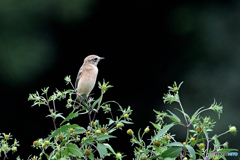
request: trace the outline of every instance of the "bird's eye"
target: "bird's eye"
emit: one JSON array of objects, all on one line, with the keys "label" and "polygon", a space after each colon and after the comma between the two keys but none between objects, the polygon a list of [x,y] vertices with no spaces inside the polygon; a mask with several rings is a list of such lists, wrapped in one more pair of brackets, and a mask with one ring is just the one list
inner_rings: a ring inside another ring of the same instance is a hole
[{"label": "bird's eye", "polygon": [[96,62],[98,59],[99,58],[93,58],[92,61]]}]

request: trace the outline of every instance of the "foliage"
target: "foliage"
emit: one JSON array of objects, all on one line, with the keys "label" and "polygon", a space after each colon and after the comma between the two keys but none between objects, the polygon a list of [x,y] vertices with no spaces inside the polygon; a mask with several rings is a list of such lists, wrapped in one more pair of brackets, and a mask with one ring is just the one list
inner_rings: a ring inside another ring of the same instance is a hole
[{"label": "foliage", "polygon": [[[133,131],[130,128],[127,133],[132,136],[131,141],[132,145],[135,145],[134,153],[135,157],[135,160],[145,160],[156,159],[160,160],[189,159],[191,160],[202,159],[206,160],[211,159],[217,160],[223,158],[221,159],[226,159],[224,155],[216,154],[215,153],[223,152],[227,152],[238,151],[235,149],[228,149],[228,143],[221,144],[218,140],[219,137],[229,132],[235,134],[237,131],[235,126],[229,127],[229,130],[221,134],[209,137],[209,132],[212,132],[214,126],[216,122],[210,117],[204,117],[200,116],[201,113],[207,111],[211,110],[216,111],[219,117],[222,112],[223,107],[215,102],[209,107],[205,109],[202,107],[200,108],[190,117],[184,110],[179,97],[179,90],[182,83],[178,85],[174,82],[173,86],[169,86],[169,92],[163,96],[164,103],[170,104],[174,102],[178,103],[180,107],[180,110],[176,108],[175,109],[183,114],[184,120],[182,121],[177,115],[170,111],[166,112],[154,111],[157,115],[156,116],[156,123],[150,122],[154,128],[154,135],[152,136],[148,145],[143,140],[146,130],[141,134],[140,129],[137,136],[135,136]],[[169,131],[172,127],[178,125],[185,127],[187,133],[185,142],[177,142],[175,139],[175,135],[171,134]],[[171,125],[164,122],[164,118],[170,118],[172,121]],[[213,143],[213,148],[210,148],[210,143]]]},{"label": "foliage", "polygon": [[[12,139],[12,135],[10,133],[8,134],[2,133],[2,136],[0,136],[1,141],[0,142],[0,156],[1,158],[1,153],[3,153],[4,159],[8,158],[7,155],[11,150],[13,154],[14,153],[17,151],[17,147],[20,146],[18,141],[16,140],[18,139],[14,139],[14,141],[11,145],[9,141]],[[20,157],[16,158],[19,159],[19,158]]]},{"label": "foliage", "polygon": [[[109,143],[108,141],[112,138],[116,138],[113,134],[114,130],[121,129],[126,124],[132,124],[131,120],[128,116],[132,114],[132,111],[130,107],[126,109],[122,108],[119,103],[112,101],[103,102],[103,96],[109,88],[114,87],[107,83],[103,80],[102,85],[99,81],[98,86],[101,91],[101,94],[99,98],[95,100],[91,97],[87,98],[83,98],[82,95],[78,95],[71,81],[70,76],[66,76],[65,79],[67,85],[70,83],[73,89],[70,89],[62,91],[57,90],[52,96],[48,96],[48,88],[42,89],[42,93],[37,92],[34,94],[30,94],[28,99],[34,101],[32,106],[40,106],[44,105],[47,106],[50,113],[47,117],[51,117],[54,125],[55,130],[46,138],[40,138],[33,142],[33,147],[41,150],[40,155],[29,158],[32,160],[41,159],[45,156],[48,160],[55,160],[59,159],[64,160],[71,159],[75,160],[80,159],[102,159],[108,156],[112,156],[118,159],[122,159],[123,155],[120,153],[116,153]],[[55,101],[59,100],[60,101],[67,98],[66,107],[73,110],[67,117],[63,117],[61,113],[56,110]],[[78,124],[71,124],[71,120],[85,114],[88,115],[89,121],[88,126],[84,128]],[[110,114],[112,118],[107,118],[110,122],[107,124],[101,124],[99,120],[96,117],[100,110],[103,110],[104,114]],[[111,110],[111,105],[113,105],[115,104],[119,107],[120,115],[114,118]],[[55,122],[57,118],[63,119],[63,120],[58,128]],[[77,97],[75,100],[71,97]]]},{"label": "foliage", "polygon": [[[71,81],[70,75],[64,78],[67,85],[71,85],[72,89],[61,91],[57,89],[52,95],[48,96],[48,92],[49,88],[43,88],[40,93],[29,94],[28,100],[34,101],[32,106],[47,106],[50,114],[46,116],[51,118],[53,123],[54,129],[47,137],[38,139],[34,141],[32,147],[42,150],[39,155],[29,156],[28,159],[33,160],[39,160],[43,159],[54,160],[77,160],[82,159],[99,160],[109,156],[119,160],[123,159],[126,155],[114,150],[109,142],[111,138],[117,138],[112,132],[122,128],[126,124],[132,124],[130,116],[132,113],[131,107],[124,108],[118,103],[114,101],[109,101],[103,102],[103,97],[107,90],[113,87],[103,80],[102,85],[99,81],[98,86],[101,91],[100,97],[96,100],[90,97],[84,97],[78,94]],[[228,148],[228,142],[220,143],[218,139],[219,137],[228,133],[236,134],[238,129],[234,126],[230,126],[226,132],[210,137],[208,133],[212,132],[216,122],[210,117],[202,117],[200,113],[211,110],[217,112],[219,119],[222,112],[223,107],[214,100],[213,104],[207,108],[201,107],[196,110],[194,114],[190,116],[185,112],[180,100],[179,91],[181,84],[177,85],[175,81],[173,86],[169,87],[169,92],[163,96],[164,103],[170,104],[174,102],[179,103],[180,109],[174,108],[183,115],[183,120],[170,110],[166,112],[154,111],[157,114],[155,123],[150,122],[154,129],[153,134],[147,144],[142,138],[151,131],[149,125],[141,132],[141,128],[136,135],[132,129],[127,129],[127,134],[132,137],[130,141],[134,147],[134,160],[152,160],[150,159],[165,160],[185,159],[194,160],[207,160],[212,159],[217,160],[222,159],[226,160],[226,153],[238,150]],[[13,138],[10,134],[3,133],[0,137],[1,141],[0,148],[0,157],[3,152],[6,159],[9,151],[16,152],[19,145],[16,138],[11,146],[8,141]],[[178,124],[187,130],[186,139],[183,143],[175,140],[176,135],[170,133],[170,129]],[[66,108],[71,109],[71,113],[66,117],[61,113],[56,110],[55,101],[60,101],[66,99]],[[89,121],[86,127],[71,123],[72,119],[77,118],[82,115],[87,115]],[[96,117],[100,110],[105,114],[109,114],[108,124],[102,124]],[[113,117],[111,105],[117,105],[120,112],[119,116]],[[173,123],[167,124],[164,122],[165,117],[171,119]],[[58,127],[56,123],[56,118],[63,119]],[[18,156],[17,160],[21,160]]]}]

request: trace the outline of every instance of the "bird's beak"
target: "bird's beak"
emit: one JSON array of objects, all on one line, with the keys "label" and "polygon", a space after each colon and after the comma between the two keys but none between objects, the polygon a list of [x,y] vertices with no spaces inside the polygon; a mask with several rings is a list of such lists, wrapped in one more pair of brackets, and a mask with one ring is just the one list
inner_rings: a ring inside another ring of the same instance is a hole
[{"label": "bird's beak", "polygon": [[100,57],[100,60],[105,59],[104,57]]}]

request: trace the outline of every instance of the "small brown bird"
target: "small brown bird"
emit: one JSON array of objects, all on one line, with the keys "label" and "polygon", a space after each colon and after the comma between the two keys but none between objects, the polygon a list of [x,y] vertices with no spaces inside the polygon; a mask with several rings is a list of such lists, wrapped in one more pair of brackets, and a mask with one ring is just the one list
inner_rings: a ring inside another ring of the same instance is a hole
[{"label": "small brown bird", "polygon": [[87,98],[94,87],[96,82],[96,79],[98,74],[98,70],[97,66],[98,62],[102,59],[105,59],[102,57],[100,57],[96,55],[90,55],[85,58],[83,63],[78,73],[75,84],[75,88],[77,88],[77,93],[81,95],[82,96],[86,96]]}]

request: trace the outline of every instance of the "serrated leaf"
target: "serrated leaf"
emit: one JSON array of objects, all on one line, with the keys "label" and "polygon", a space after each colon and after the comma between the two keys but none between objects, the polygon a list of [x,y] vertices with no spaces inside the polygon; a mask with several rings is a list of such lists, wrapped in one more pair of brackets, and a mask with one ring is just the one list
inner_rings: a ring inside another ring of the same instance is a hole
[{"label": "serrated leaf", "polygon": [[113,154],[117,154],[116,153],[110,145],[106,143],[103,143]]},{"label": "serrated leaf", "polygon": [[182,150],[182,147],[181,147],[174,146],[170,148],[165,151],[161,154],[161,157],[165,158],[166,157],[175,158],[179,156]]},{"label": "serrated leaf", "polygon": [[157,139],[168,131],[170,128],[174,126],[173,122],[172,124],[170,124],[166,126],[165,126],[160,130],[156,136],[152,141],[151,144]]},{"label": "serrated leaf", "polygon": [[66,150],[62,150],[61,153],[63,156],[69,157],[69,153],[68,149],[64,149]]},{"label": "serrated leaf", "polygon": [[117,138],[115,136],[102,134],[98,136],[97,139],[99,141],[111,138]]},{"label": "serrated leaf", "polygon": [[78,117],[78,112],[74,112],[76,113],[71,113],[62,121],[60,125],[61,125],[65,122],[71,119]]},{"label": "serrated leaf", "polygon": [[196,155],[195,151],[193,147],[189,145],[185,145],[185,146],[189,152],[192,157],[193,155],[193,160],[196,160]]},{"label": "serrated leaf", "polygon": [[162,128],[160,126],[150,121],[150,122],[156,129],[160,130]]},{"label": "serrated leaf", "polygon": [[84,156],[80,149],[77,145],[72,143],[68,143],[66,146],[67,150],[68,148],[69,153],[74,154],[72,155],[79,156],[84,157]]},{"label": "serrated leaf", "polygon": [[97,145],[97,149],[100,155],[100,157],[103,157],[107,155],[108,154],[107,149],[107,148],[104,144],[98,143]]},{"label": "serrated leaf", "polygon": [[184,145],[182,143],[178,142],[174,142],[167,145],[168,146],[178,146],[182,147]]}]

